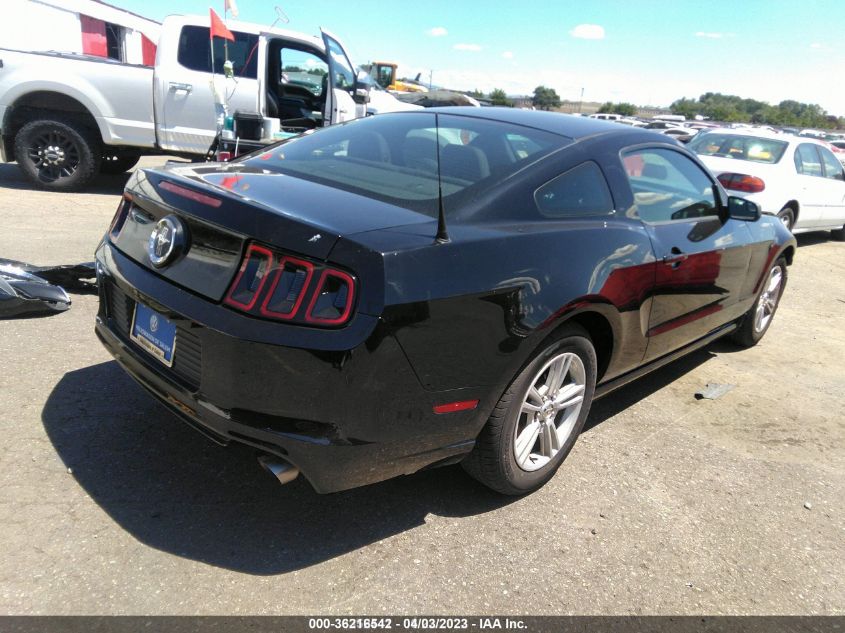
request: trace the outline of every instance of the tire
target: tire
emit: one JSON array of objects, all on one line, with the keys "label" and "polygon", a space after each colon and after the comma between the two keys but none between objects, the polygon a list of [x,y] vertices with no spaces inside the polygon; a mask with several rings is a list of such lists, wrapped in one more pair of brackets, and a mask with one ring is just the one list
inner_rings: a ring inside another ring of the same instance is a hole
[{"label": "tire", "polygon": [[102,157],[99,172],[105,174],[116,175],[124,173],[136,165],[140,159],[140,155],[121,155],[107,154]]},{"label": "tire", "polygon": [[838,241],[845,241],[845,225],[839,229],[831,230],[831,239]]},{"label": "tire", "polygon": [[15,154],[20,168],[32,183],[44,189],[59,191],[69,191],[81,189],[98,173],[101,160],[101,144],[98,137],[92,131],[78,124],[58,119],[42,119],[27,123],[18,132],[15,139]]},{"label": "tire", "polygon": [[795,223],[795,214],[794,210],[790,207],[785,207],[778,213],[777,217],[784,225],[791,233]]},{"label": "tire", "polygon": [[743,347],[750,347],[756,345],[766,333],[777,310],[787,281],[787,269],[786,260],[781,257],[772,265],[767,274],[760,292],[752,307],[743,318],[739,328],[735,331],[733,338],[736,343]]},{"label": "tire", "polygon": [[[473,450],[462,463],[466,471],[481,483],[502,494],[521,495],[535,491],[551,479],[574,445],[587,417],[595,390],[597,361],[594,347],[588,335],[582,328],[572,325],[563,330],[532,359],[516,376],[497,404],[477,440]],[[558,381],[559,388],[555,390],[552,372],[563,372]]]}]

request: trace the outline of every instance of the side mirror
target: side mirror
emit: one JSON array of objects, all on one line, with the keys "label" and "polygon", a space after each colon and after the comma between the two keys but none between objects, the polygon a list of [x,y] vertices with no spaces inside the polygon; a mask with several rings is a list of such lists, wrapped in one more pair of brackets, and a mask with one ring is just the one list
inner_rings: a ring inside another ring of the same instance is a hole
[{"label": "side mirror", "polygon": [[728,216],[733,219],[752,222],[758,220],[761,216],[761,210],[758,204],[747,199],[735,196],[729,196],[727,206]]},{"label": "side mirror", "polygon": [[354,99],[355,103],[361,104],[365,104],[370,101],[370,97],[369,90],[365,88],[356,87],[354,94]]}]

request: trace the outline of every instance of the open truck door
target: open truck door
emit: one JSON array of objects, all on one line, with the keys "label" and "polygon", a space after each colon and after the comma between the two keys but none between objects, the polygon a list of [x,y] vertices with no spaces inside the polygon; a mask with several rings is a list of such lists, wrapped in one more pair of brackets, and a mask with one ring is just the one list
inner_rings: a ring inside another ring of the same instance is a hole
[{"label": "open truck door", "polygon": [[357,76],[344,48],[337,38],[321,28],[321,34],[326,50],[326,54],[329,67],[329,90],[327,90],[324,118],[325,125],[351,120],[357,117],[355,96],[357,87]]}]

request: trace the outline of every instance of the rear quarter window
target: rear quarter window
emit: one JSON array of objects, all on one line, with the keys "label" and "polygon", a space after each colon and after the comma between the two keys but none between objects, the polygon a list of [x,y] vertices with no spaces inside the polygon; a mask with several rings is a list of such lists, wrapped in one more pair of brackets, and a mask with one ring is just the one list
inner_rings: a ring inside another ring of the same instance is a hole
[{"label": "rear quarter window", "polygon": [[610,191],[602,172],[596,163],[587,161],[558,176],[535,191],[535,201],[540,212],[546,218],[559,218],[602,215],[613,213],[614,207]]}]

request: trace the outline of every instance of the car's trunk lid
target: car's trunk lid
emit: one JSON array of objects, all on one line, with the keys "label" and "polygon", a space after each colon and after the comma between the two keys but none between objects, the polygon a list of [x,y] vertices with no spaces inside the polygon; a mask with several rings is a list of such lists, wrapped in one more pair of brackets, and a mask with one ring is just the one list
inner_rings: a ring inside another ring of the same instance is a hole
[{"label": "car's trunk lid", "polygon": [[[126,189],[134,200],[119,234],[111,236],[112,242],[123,252],[138,263],[181,286],[216,301],[221,300],[237,272],[248,241],[255,240],[290,254],[325,261],[340,236],[403,225],[432,222],[432,218],[415,212],[314,183],[276,174],[228,171],[217,166],[203,165],[136,172]],[[160,268],[152,264],[148,250],[151,236],[159,220],[168,215],[176,215],[185,227],[188,239],[183,254]]]}]

